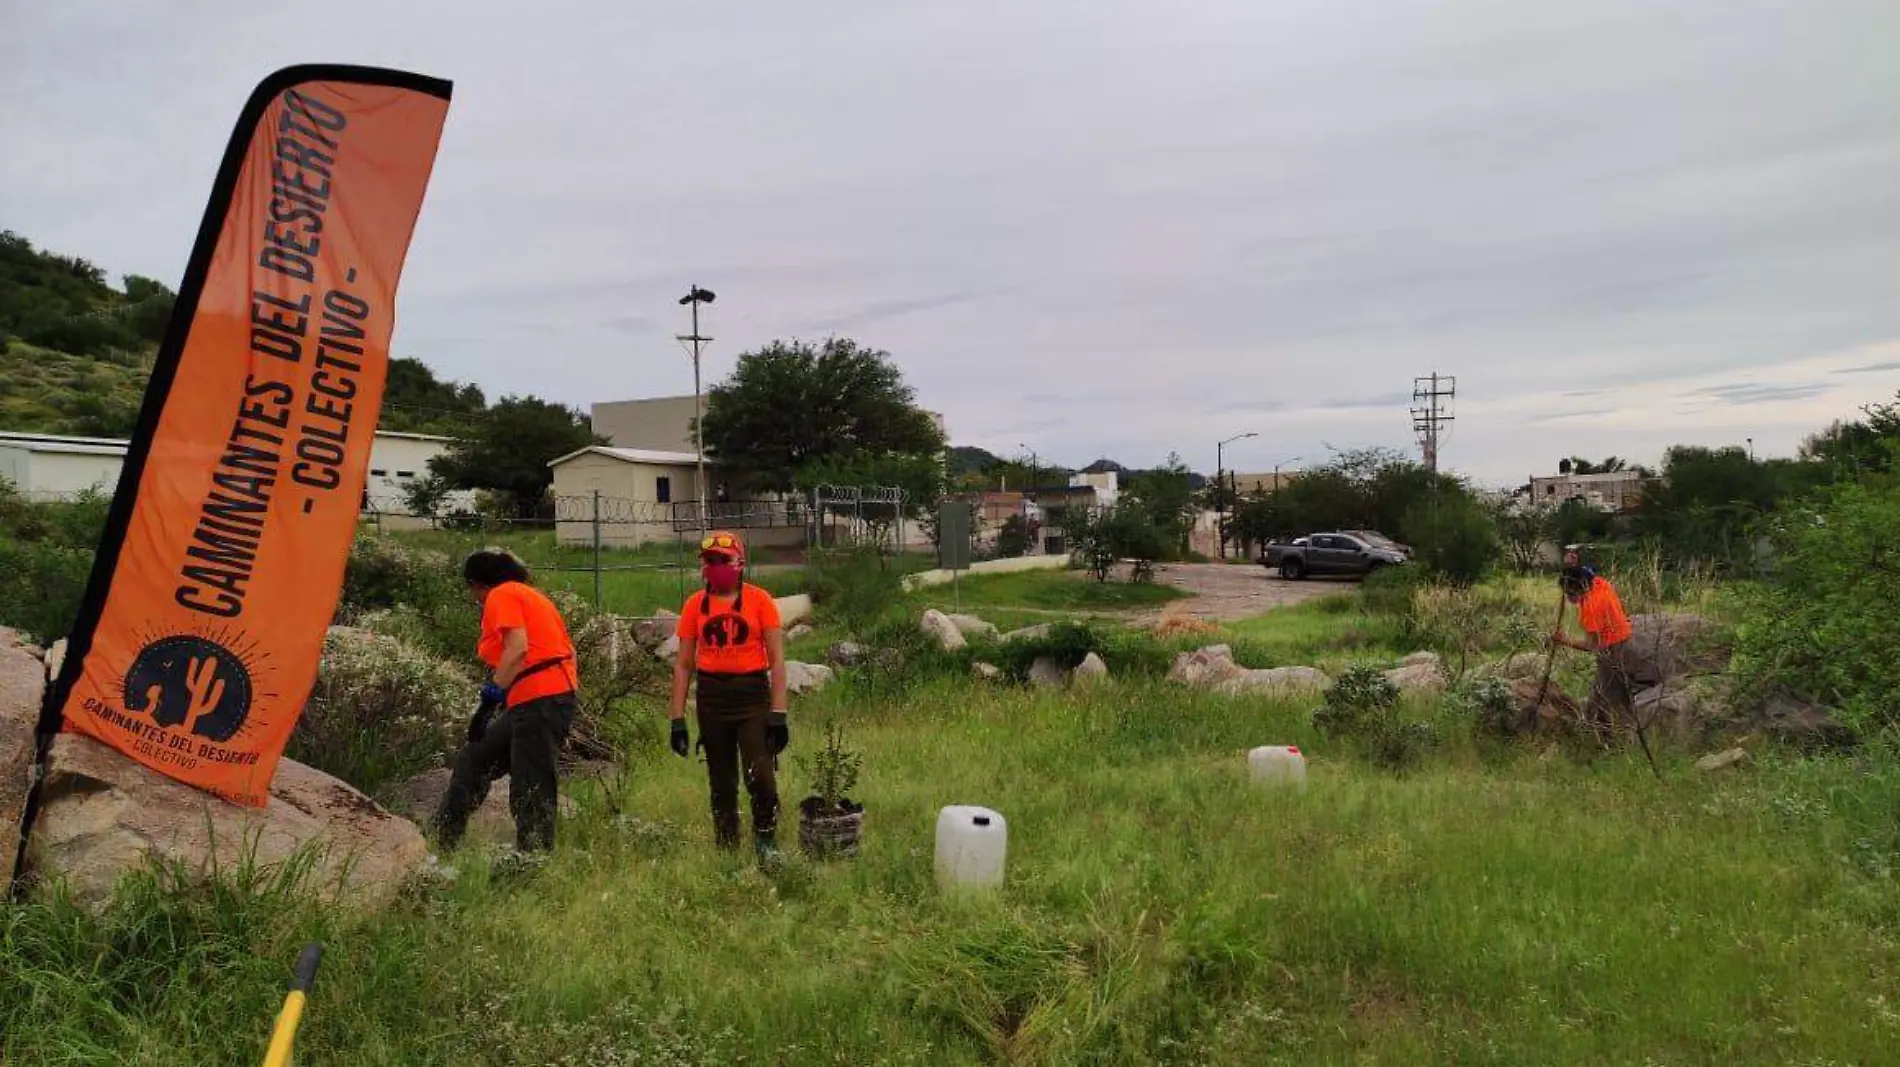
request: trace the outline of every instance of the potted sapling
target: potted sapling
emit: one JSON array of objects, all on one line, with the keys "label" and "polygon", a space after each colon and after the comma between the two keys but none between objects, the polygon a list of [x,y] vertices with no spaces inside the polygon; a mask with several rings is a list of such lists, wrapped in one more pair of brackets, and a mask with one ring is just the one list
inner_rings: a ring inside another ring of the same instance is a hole
[{"label": "potted sapling", "polygon": [[818,860],[856,855],[863,821],[863,807],[848,798],[857,783],[863,758],[845,746],[842,726],[834,721],[827,724],[823,747],[803,763],[811,779],[812,794],[800,802],[799,840],[802,849],[810,857]]}]

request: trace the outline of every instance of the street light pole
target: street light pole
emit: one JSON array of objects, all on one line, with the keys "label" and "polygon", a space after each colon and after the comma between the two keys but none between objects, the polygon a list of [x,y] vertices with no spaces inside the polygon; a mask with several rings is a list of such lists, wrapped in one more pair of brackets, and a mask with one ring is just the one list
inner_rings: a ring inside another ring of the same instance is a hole
[{"label": "street light pole", "polygon": [[703,397],[701,381],[701,359],[704,345],[714,339],[700,334],[699,305],[715,301],[715,294],[694,284],[679,303],[690,307],[692,332],[688,335],[677,335],[676,339],[689,346],[693,362],[695,407],[694,436],[701,533],[703,537],[710,528],[710,516],[708,500],[709,489],[706,472],[703,436]]},{"label": "street light pole", "polygon": [[1257,437],[1257,433],[1248,432],[1217,442],[1217,465],[1215,483],[1216,492],[1217,532],[1220,558],[1224,560],[1226,556],[1227,533],[1225,525],[1227,487],[1224,483],[1224,448],[1226,444],[1245,439]]}]

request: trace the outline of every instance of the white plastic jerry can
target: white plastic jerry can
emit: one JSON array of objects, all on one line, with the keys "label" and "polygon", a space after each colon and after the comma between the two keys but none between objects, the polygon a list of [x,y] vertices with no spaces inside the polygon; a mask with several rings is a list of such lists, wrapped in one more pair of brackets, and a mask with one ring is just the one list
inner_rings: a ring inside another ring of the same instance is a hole
[{"label": "white plastic jerry can", "polygon": [[1007,822],[1000,813],[978,806],[954,805],[940,809],[936,828],[936,871],[939,884],[945,888],[989,889],[1001,886],[1004,877],[1007,842]]},{"label": "white plastic jerry can", "polygon": [[1303,787],[1306,779],[1306,765],[1304,757],[1297,746],[1259,746],[1247,753],[1252,779],[1257,782],[1294,785]]}]

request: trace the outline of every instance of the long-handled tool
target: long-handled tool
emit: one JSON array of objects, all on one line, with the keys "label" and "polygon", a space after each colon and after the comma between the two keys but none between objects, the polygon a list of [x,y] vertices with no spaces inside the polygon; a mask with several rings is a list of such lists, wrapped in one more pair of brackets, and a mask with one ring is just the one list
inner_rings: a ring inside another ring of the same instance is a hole
[{"label": "long-handled tool", "polygon": [[1546,638],[1546,665],[1535,702],[1528,711],[1524,727],[1527,732],[1535,728],[1537,719],[1541,714],[1551,681],[1558,648],[1554,635],[1562,628],[1566,598],[1560,586],[1557,604],[1556,618],[1551,632]]},{"label": "long-handled tool", "polygon": [[322,953],[321,945],[313,943],[304,948],[296,964],[292,983],[276,1022],[264,1061],[264,1067],[289,1067],[296,1035],[308,994],[314,983]]}]

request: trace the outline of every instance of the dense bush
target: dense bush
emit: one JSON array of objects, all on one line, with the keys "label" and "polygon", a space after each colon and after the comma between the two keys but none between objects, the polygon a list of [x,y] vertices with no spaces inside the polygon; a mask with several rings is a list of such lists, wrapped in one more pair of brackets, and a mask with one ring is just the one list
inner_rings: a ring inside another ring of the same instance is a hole
[{"label": "dense bush", "polygon": [[1432,575],[1423,568],[1414,566],[1382,567],[1367,575],[1359,587],[1359,599],[1368,613],[1396,617],[1404,616],[1410,612],[1415,591],[1432,583]]},{"label": "dense bush", "polygon": [[1101,658],[1114,675],[1128,677],[1156,677],[1166,674],[1173,654],[1149,634],[1120,627],[1100,628],[1081,622],[1064,621],[1053,625],[1045,637],[1027,637],[974,648],[973,657],[995,664],[1014,680],[1025,680],[1034,662],[1040,658],[1048,658],[1067,670],[1075,669],[1091,652]]},{"label": "dense bush", "polygon": [[861,639],[902,607],[904,589],[901,574],[889,558],[874,545],[860,545],[812,553],[806,569],[805,584],[815,607],[840,624],[852,637]]},{"label": "dense bush", "polygon": [[1895,607],[1900,604],[1900,476],[1881,475],[1863,484],[1845,484],[1824,492],[1812,509],[1784,509],[1771,530],[1776,555],[1772,578],[1744,596],[1747,612],[1736,634],[1735,674],[1748,689],[1759,692],[1781,687],[1839,708],[1853,727],[1876,730],[1900,727],[1900,627],[1894,624]]},{"label": "dense bush", "polygon": [[1312,714],[1313,727],[1330,737],[1346,740],[1361,747],[1368,759],[1397,771],[1412,767],[1435,740],[1429,722],[1407,720],[1401,714],[1399,689],[1377,667],[1361,664],[1347,668],[1325,693],[1324,704]]},{"label": "dense bush", "polygon": [[377,629],[396,633],[446,659],[462,662],[472,657],[479,634],[480,612],[459,576],[458,562],[440,553],[411,547],[396,538],[366,533],[359,535],[352,545],[337,620],[346,625],[365,625],[365,617],[381,615]]},{"label": "dense bush", "polygon": [[327,637],[317,684],[290,740],[288,755],[369,792],[439,765],[454,748],[474,706],[477,686],[474,676],[406,639],[362,630],[340,630]]},{"label": "dense bush", "polygon": [[0,625],[13,628],[44,644],[63,637],[69,632],[84,594],[111,499],[101,494],[88,492],[69,502],[29,502],[0,478],[0,571],[12,585],[6,596],[0,598]]},{"label": "dense bush", "polygon": [[1445,580],[1461,585],[1475,585],[1499,559],[1501,551],[1497,526],[1491,514],[1464,486],[1452,485],[1419,501],[1405,513],[1400,526],[1403,536],[1415,551],[1415,564],[1423,566]]}]

